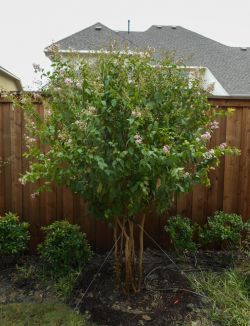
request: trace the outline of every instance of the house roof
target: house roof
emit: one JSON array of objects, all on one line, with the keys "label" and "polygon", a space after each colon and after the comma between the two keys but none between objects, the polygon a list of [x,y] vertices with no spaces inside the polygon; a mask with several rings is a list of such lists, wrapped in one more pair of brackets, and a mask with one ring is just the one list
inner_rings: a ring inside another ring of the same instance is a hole
[{"label": "house roof", "polygon": [[[184,59],[185,64],[189,66],[198,66],[207,67],[227,92],[231,95],[250,95],[250,48],[230,47],[191,31],[180,26],[160,26],[154,25],[145,31],[141,32],[135,32],[115,31],[100,23],[97,23],[57,42],[56,43],[62,52],[71,49],[81,52],[95,51],[107,48],[110,43],[115,41],[118,47],[124,47],[125,43],[131,50],[144,50],[149,46],[155,48],[155,55],[160,56],[163,52],[168,52],[174,55],[176,59],[180,58]],[[45,53],[49,54],[49,47],[45,49]]]},{"label": "house roof", "polygon": [[13,80],[16,86],[18,91],[22,91],[23,89],[21,82],[21,80],[16,76],[1,66],[0,67],[0,74],[2,74]]}]

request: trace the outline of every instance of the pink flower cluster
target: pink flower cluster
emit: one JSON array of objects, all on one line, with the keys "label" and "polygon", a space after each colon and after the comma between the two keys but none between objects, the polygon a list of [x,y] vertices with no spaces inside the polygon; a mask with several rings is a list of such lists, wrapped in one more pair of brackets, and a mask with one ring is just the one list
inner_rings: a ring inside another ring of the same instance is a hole
[{"label": "pink flower cluster", "polygon": [[206,132],[202,135],[201,136],[201,140],[203,141],[207,141],[211,139],[211,135],[210,132],[206,131],[208,132]]},{"label": "pink flower cluster", "polygon": [[72,143],[73,142],[71,138],[68,138],[68,141],[67,139],[66,143],[69,147]]},{"label": "pink flower cluster", "polygon": [[138,134],[137,133],[134,137],[136,145],[137,144],[141,144],[142,143],[142,139],[140,135]]},{"label": "pink flower cluster", "polygon": [[203,154],[203,157],[206,159],[210,159],[214,158],[215,151],[213,150],[215,149],[210,149],[209,151]]},{"label": "pink flower cluster", "polygon": [[18,179],[21,184],[21,185],[25,185],[26,183],[26,181],[22,178],[20,178]]},{"label": "pink flower cluster", "polygon": [[23,97],[22,99],[21,97],[21,102],[22,104],[26,104],[28,101],[29,100],[25,97]]},{"label": "pink flower cluster", "polygon": [[131,115],[134,117],[141,117],[141,112],[136,111],[132,111]]},{"label": "pink flower cluster", "polygon": [[35,71],[36,72],[41,71],[41,68],[39,64],[33,63],[33,68]]},{"label": "pink flower cluster", "polygon": [[71,78],[65,78],[65,80],[64,81],[66,85],[72,85],[73,82]]},{"label": "pink flower cluster", "polygon": [[25,136],[26,144],[27,146],[31,145],[36,142],[36,139],[32,137],[30,137],[27,135]]},{"label": "pink flower cluster", "polygon": [[79,120],[78,120],[74,123],[80,128],[78,129],[84,130],[86,126],[86,122]]},{"label": "pink flower cluster", "polygon": [[223,142],[225,143],[221,143],[218,148],[221,150],[223,150],[227,147],[227,143]]},{"label": "pink flower cluster", "polygon": [[168,145],[164,145],[163,148],[164,153],[169,154],[170,153],[170,149]]},{"label": "pink flower cluster", "polygon": [[81,81],[80,83],[79,80],[76,84],[77,88],[81,89],[82,87]]},{"label": "pink flower cluster", "polygon": [[31,198],[34,199],[39,195],[36,191],[35,193],[33,193],[31,194]]},{"label": "pink flower cluster", "polygon": [[215,121],[213,121],[210,126],[211,130],[218,129],[219,127],[219,122]]},{"label": "pink flower cluster", "polygon": [[91,106],[90,106],[86,112],[87,114],[92,115],[96,114],[97,113],[97,109],[95,107]]},{"label": "pink flower cluster", "polygon": [[[34,129],[32,130],[36,129],[36,126],[33,120],[32,122],[31,120],[30,125],[31,129]],[[26,135],[25,137],[27,137]]]}]

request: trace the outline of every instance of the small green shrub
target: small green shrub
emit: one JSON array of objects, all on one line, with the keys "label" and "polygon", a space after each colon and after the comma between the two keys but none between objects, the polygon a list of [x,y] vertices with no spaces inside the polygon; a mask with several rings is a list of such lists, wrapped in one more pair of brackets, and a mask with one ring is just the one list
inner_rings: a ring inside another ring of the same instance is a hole
[{"label": "small green shrub", "polygon": [[248,256],[250,256],[250,233],[248,233],[245,238],[243,242],[243,252]]},{"label": "small green shrub", "polygon": [[42,257],[45,262],[53,272],[56,275],[67,275],[71,270],[79,269],[84,266],[91,257],[92,253],[91,249],[86,239],[86,235],[80,231],[79,226],[73,225],[66,221],[56,221],[50,225],[42,228],[45,234],[45,239],[38,247],[38,251]]},{"label": "small green shrub", "polygon": [[168,221],[166,226],[165,227],[166,232],[169,234],[171,242],[174,247],[176,251],[180,252],[183,251],[194,251],[198,248],[197,247],[193,240],[194,231],[196,226],[192,223],[190,219],[177,215],[178,216],[171,217]]},{"label": "small green shrub", "polygon": [[245,227],[244,223],[241,216],[236,214],[229,214],[222,212],[216,212],[214,216],[208,218],[208,222],[199,233],[199,241],[204,245],[218,243],[222,246],[228,245],[230,249],[234,248],[235,249],[240,247],[241,239],[241,234]]},{"label": "small green shrub", "polygon": [[80,271],[74,271],[70,273],[57,279],[56,283],[54,284],[54,288],[56,292],[59,297],[66,301],[69,299],[73,289],[80,274]]},{"label": "small green shrub", "polygon": [[16,255],[21,253],[27,248],[28,240],[30,239],[30,235],[28,230],[29,224],[25,222],[20,222],[18,216],[12,213],[7,213],[3,216],[0,216],[0,255]]}]

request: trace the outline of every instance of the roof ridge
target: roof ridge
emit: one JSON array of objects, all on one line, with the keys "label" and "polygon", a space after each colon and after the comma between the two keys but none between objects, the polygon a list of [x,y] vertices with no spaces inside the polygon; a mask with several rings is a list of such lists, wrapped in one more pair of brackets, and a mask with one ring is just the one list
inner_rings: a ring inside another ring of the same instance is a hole
[{"label": "roof ridge", "polygon": [[[173,28],[173,26],[176,28],[174,29],[181,29],[193,34],[194,34],[200,37],[208,40],[218,44],[224,46],[228,48],[241,48],[243,47],[250,48],[250,45],[249,47],[245,46],[231,46],[218,41],[199,33],[192,30],[184,27],[180,25],[169,25],[155,24],[154,24],[150,26],[150,27],[143,31],[130,31],[130,33],[145,33],[154,27],[161,26],[160,30],[161,29],[168,28]],[[118,31],[124,33],[124,32],[128,32],[126,31]]]},{"label": "roof ridge", "polygon": [[[58,44],[58,43],[66,40],[78,34],[79,34],[84,31],[92,28],[95,26],[101,25],[101,26],[110,31],[114,33],[117,33],[114,30],[108,27],[102,23],[101,22],[97,22],[93,24],[72,34],[57,41],[52,43],[53,44]],[[48,51],[47,50],[51,45],[51,44],[45,48],[44,52]]]},{"label": "roof ridge", "polygon": [[[181,29],[187,31],[200,37],[208,40],[223,46],[226,47],[230,48],[231,47],[225,44],[215,40],[206,36],[204,36],[204,35],[194,31],[181,26],[176,26],[176,29]],[[171,26],[170,24],[169,28]]]},{"label": "roof ridge", "polygon": [[[137,44],[131,40],[122,35],[119,35],[122,39],[129,42],[137,48],[138,48],[138,44]],[[131,33],[135,33],[131,31],[130,32],[126,31],[117,31],[119,32],[114,32],[118,34],[121,32],[126,33],[129,35]]]},{"label": "roof ridge", "polygon": [[[143,34],[148,32],[149,31],[153,28],[161,25],[161,29],[168,28],[172,28],[173,26],[177,29],[181,29],[188,32],[193,34],[196,35],[201,38],[206,39],[221,46],[232,49],[239,49],[243,47],[249,49],[250,47],[244,46],[230,46],[215,40],[211,38],[199,33],[184,27],[180,25],[167,25],[157,24],[153,24],[148,28],[142,31],[130,31],[127,35],[132,34],[139,33]],[[124,40],[124,39],[129,42],[135,46],[139,46],[131,40],[120,34],[118,33],[125,33],[129,32],[125,30],[121,30],[115,31],[117,30],[112,29],[100,22],[97,22],[93,24],[70,35],[55,42],[54,43],[56,44],[65,40],[82,32],[85,30],[90,29],[96,26],[100,25],[106,29],[117,35]],[[45,52],[49,47],[50,45],[45,48]]]}]

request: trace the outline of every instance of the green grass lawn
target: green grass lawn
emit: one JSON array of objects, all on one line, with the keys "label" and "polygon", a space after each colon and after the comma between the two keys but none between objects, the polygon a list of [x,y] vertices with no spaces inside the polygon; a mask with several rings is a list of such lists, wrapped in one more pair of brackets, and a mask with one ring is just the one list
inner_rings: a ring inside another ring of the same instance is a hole
[{"label": "green grass lawn", "polygon": [[0,326],[26,326],[41,325],[66,326],[85,326],[87,325],[82,316],[77,314],[65,304],[54,303],[32,304],[28,303],[12,304],[0,305]]},{"label": "green grass lawn", "polygon": [[209,315],[212,321],[218,322],[224,326],[250,326],[250,278],[245,275],[235,271],[236,270],[228,270],[223,273],[203,272],[197,273],[192,275],[192,282],[194,289],[207,295],[209,299],[211,308]]}]

